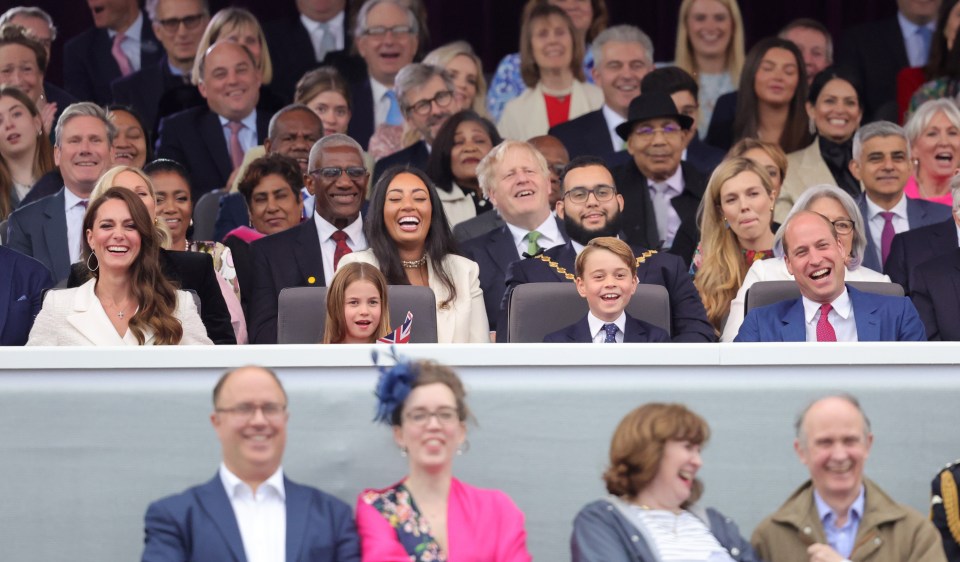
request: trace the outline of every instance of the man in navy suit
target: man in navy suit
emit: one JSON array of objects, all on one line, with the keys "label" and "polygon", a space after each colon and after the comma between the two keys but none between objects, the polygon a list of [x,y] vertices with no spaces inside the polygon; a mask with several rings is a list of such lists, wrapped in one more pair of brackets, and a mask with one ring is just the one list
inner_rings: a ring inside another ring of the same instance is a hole
[{"label": "man in navy suit", "polygon": [[83,219],[90,194],[101,176],[111,164],[110,149],[116,130],[101,107],[89,102],[81,102],[67,107],[57,123],[54,159],[63,176],[63,187],[57,193],[17,209],[8,219],[8,246],[43,263],[52,273],[56,281],[66,280],[70,274],[70,265],[79,260]]},{"label": "man in navy suit", "polygon": [[169,562],[188,560],[255,560],[337,562],[360,561],[360,545],[351,509],[347,504],[317,489],[295,483],[287,478],[281,465],[287,437],[288,405],[287,395],[276,373],[262,367],[248,366],[228,372],[221,377],[213,391],[214,412],[209,417],[221,444],[222,461],[217,475],[208,482],[152,503],[146,511],[143,562]]},{"label": "man in navy suit", "polygon": [[957,214],[960,203],[960,188],[953,188],[954,205],[953,210],[954,215],[951,219],[907,231],[896,235],[891,243],[889,256],[883,270],[893,281],[902,285],[907,295],[912,294],[911,279],[916,267],[936,257],[952,253],[958,246],[958,229],[960,229],[960,218]]},{"label": "man in navy suit", "polygon": [[[573,160],[565,170],[562,180],[564,196],[556,207],[557,216],[563,220],[566,231],[570,238],[564,245],[554,247],[533,259],[516,261],[509,267],[506,278],[506,292],[501,304],[499,322],[506,322],[506,311],[510,296],[515,287],[524,283],[557,282],[572,282],[576,257],[591,240],[598,237],[619,236],[621,232],[623,199],[616,191],[613,177],[601,159],[594,157],[580,157]],[[635,245],[630,248],[637,257],[637,276],[640,283],[661,285],[667,289],[670,301],[672,340],[678,342],[715,342],[717,338],[713,329],[706,317],[705,309],[686,267],[680,258],[668,253],[651,251]],[[499,341],[506,341],[506,334],[504,329]],[[611,187],[615,196],[611,196],[605,186]],[[580,201],[586,192],[586,200]]]},{"label": "man in navy suit", "polygon": [[784,225],[783,248],[787,270],[795,279],[802,296],[798,299],[789,300],[748,311],[735,342],[801,341],[926,341],[924,327],[916,310],[908,298],[876,295],[859,291],[844,284],[844,252],[833,224],[820,214],[802,210],[788,219]]},{"label": "man in navy suit", "polygon": [[931,341],[960,341],[960,266],[960,250],[955,247],[947,253],[917,266],[912,275],[912,288],[911,297],[918,311]]},{"label": "man in navy suit", "polygon": [[[248,319],[248,332],[251,344],[277,343],[278,297],[283,288],[305,286],[325,286],[332,279],[335,268],[334,260],[337,253],[363,250],[367,248],[360,211],[370,176],[363,167],[362,150],[356,141],[344,134],[332,134],[321,139],[311,148],[309,172],[304,176],[306,187],[315,195],[315,211],[311,218],[294,227],[258,240],[251,244],[252,259],[254,266]],[[334,240],[344,234],[343,240]]]},{"label": "man in navy suit", "polygon": [[109,2],[87,0],[96,26],[76,36],[66,43],[64,50],[64,79],[66,89],[78,99],[104,105],[110,103],[112,96],[110,86],[113,80],[159,62],[164,54],[163,48],[155,36],[149,21],[139,8],[137,0],[116,0]]},{"label": "man in navy suit", "polygon": [[524,257],[535,255],[540,251],[565,243],[566,237],[560,221],[551,214],[549,206],[550,174],[544,157],[530,143],[508,140],[497,146],[482,159],[477,169],[477,176],[485,195],[505,222],[504,226],[463,243],[462,248],[464,255],[478,263],[480,282],[491,331],[497,330],[497,319],[505,288],[505,276],[510,264]]},{"label": "man in navy suit", "polygon": [[20,346],[26,343],[35,318],[41,309],[43,293],[54,285],[54,281],[46,267],[40,262],[6,247],[0,245],[0,346]]},{"label": "man in navy suit", "polygon": [[210,190],[225,187],[232,172],[242,161],[244,152],[262,143],[266,136],[270,115],[257,109],[260,94],[261,76],[250,50],[236,43],[224,41],[212,45],[202,56],[199,65],[201,79],[199,89],[208,106],[191,108],[165,118],[161,121],[159,138],[157,142],[157,157],[171,159],[185,165],[190,172],[194,202]]},{"label": "man in navy suit", "polygon": [[642,30],[630,25],[618,25],[607,29],[597,36],[592,45],[595,61],[592,73],[594,81],[603,91],[604,103],[601,108],[551,128],[549,133],[562,141],[572,158],[583,155],[592,155],[602,157],[608,166],[613,167],[630,160],[625,150],[625,143],[616,132],[616,127],[627,120],[629,102],[641,92],[641,81],[647,73],[654,69],[652,41]]},{"label": "man in navy suit", "polygon": [[862,265],[875,271],[883,271],[895,234],[950,219],[951,211],[948,206],[919,199],[912,199],[904,196],[904,188],[913,171],[908,140],[903,129],[896,124],[885,121],[878,121],[861,127],[853,137],[853,156],[849,165],[851,173],[863,184],[864,190],[858,201],[864,222],[867,226],[867,245]]}]

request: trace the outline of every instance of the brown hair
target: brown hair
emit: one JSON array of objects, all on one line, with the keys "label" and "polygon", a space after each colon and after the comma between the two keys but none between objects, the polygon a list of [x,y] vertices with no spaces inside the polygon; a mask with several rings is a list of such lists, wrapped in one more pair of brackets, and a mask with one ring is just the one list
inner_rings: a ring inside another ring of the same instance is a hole
[{"label": "brown hair", "polygon": [[[610,448],[610,465],[602,476],[608,492],[621,498],[634,498],[653,481],[660,467],[666,442],[671,440],[688,441],[693,444],[702,445],[710,438],[709,424],[701,417],[681,404],[648,403],[632,411],[623,418],[614,433]],[[696,502],[703,493],[703,483],[695,478],[690,496],[680,507],[685,507]]]},{"label": "brown hair", "polygon": [[[112,187],[104,192],[102,196],[92,201],[83,219],[81,262],[86,262],[93,253],[85,234],[93,229],[99,208],[109,200],[121,200],[126,204],[141,240],[140,250],[129,270],[132,294],[139,307],[129,322],[129,328],[141,346],[145,342],[144,328],[153,328],[158,345],[178,345],[183,335],[183,327],[174,314],[177,307],[178,297],[174,285],[162,275],[159,263],[160,246],[157,232],[146,208],[140,197],[131,190],[120,187]],[[99,267],[92,272],[93,277],[99,278]]]},{"label": "brown hair", "polygon": [[535,60],[532,47],[533,24],[539,20],[548,18],[552,16],[560,17],[566,25],[571,36],[572,46],[572,53],[570,66],[574,79],[582,82],[586,81],[583,69],[583,61],[585,54],[584,41],[577,32],[571,19],[564,10],[554,5],[533,3],[527,5],[524,10],[520,41],[521,77],[528,88],[534,88],[540,80],[540,70]]},{"label": "brown hair", "polygon": [[374,343],[377,339],[390,333],[391,329],[389,310],[387,282],[382,273],[373,265],[360,262],[353,262],[341,266],[336,272],[327,290],[325,328],[322,340],[323,344],[336,343],[342,343],[346,337],[346,328],[344,324],[345,291],[356,281],[367,281],[373,284],[378,291],[381,301],[381,313],[379,321],[379,325],[372,335],[369,343]]},{"label": "brown hair", "polygon": [[0,48],[13,44],[18,44],[31,50],[35,55],[38,68],[41,74],[45,74],[48,62],[46,51],[42,44],[33,37],[26,28],[18,24],[11,23],[0,26]]},{"label": "brown hair", "polygon": [[[37,135],[37,144],[35,149],[32,170],[32,174],[36,180],[54,168],[53,149],[48,136],[41,127]],[[14,189],[12,175],[2,155],[0,155],[0,220],[4,220],[13,210],[10,206],[10,195]],[[39,112],[36,106],[23,91],[13,86],[0,85],[0,98],[11,97],[22,103],[33,118],[39,118]]]},{"label": "brown hair", "polygon": [[580,278],[584,276],[585,263],[589,255],[600,250],[605,250],[614,254],[624,262],[630,270],[631,276],[635,278],[637,275],[637,266],[636,259],[629,245],[615,237],[598,237],[591,240],[575,259],[575,267],[576,277]]},{"label": "brown hair", "polygon": [[295,88],[294,99],[294,104],[305,104],[319,94],[329,91],[333,91],[342,95],[346,101],[348,110],[352,111],[352,102],[348,84],[338,70],[331,66],[324,66],[306,72],[297,83]]},{"label": "brown hair", "polygon": [[726,156],[727,158],[736,157],[744,157],[745,153],[754,149],[759,149],[765,152],[769,156],[780,171],[780,175],[781,185],[785,178],[788,166],[788,160],[785,153],[778,144],[765,141],[752,137],[744,137],[735,143],[729,150]]},{"label": "brown hair", "polygon": [[[462,382],[456,373],[449,367],[430,360],[414,361],[411,365],[417,375],[410,386],[411,391],[418,387],[438,383],[443,384],[451,390],[455,398],[459,421],[463,422],[474,417],[465,403],[466,392]],[[402,415],[405,401],[398,405],[391,414],[391,424],[398,427],[402,425]]]}]

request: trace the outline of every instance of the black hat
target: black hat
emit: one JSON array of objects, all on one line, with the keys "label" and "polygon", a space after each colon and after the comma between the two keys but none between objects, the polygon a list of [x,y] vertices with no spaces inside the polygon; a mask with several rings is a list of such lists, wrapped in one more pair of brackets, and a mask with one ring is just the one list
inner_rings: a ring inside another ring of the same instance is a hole
[{"label": "black hat", "polygon": [[642,93],[630,102],[627,121],[616,127],[616,132],[623,140],[627,140],[636,124],[640,122],[652,119],[668,118],[675,119],[683,130],[689,130],[693,124],[693,118],[679,113],[675,104],[669,94],[659,91]]}]

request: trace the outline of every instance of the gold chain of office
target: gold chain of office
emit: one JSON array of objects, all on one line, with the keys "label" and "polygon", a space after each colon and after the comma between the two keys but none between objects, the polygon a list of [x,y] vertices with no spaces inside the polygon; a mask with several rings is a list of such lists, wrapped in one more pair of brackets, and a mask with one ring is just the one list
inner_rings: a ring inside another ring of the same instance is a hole
[{"label": "gold chain of office", "polygon": [[[571,281],[575,280],[575,275],[569,272],[550,257],[543,254],[541,254],[535,257],[545,263],[560,275]],[[657,250],[648,250],[636,257],[636,263],[638,267],[645,262],[650,257],[656,254]]]}]

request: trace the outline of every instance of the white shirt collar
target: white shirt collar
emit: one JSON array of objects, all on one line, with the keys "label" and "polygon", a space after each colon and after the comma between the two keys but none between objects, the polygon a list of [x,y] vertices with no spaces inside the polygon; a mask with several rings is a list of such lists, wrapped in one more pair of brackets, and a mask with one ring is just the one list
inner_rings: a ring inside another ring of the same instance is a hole
[{"label": "white shirt collar", "polygon": [[936,18],[921,26],[909,20],[902,12],[898,11],[897,16],[898,22],[905,37],[909,37],[910,35],[914,34],[922,27],[928,28],[931,32],[935,31],[936,25]]},{"label": "white shirt collar", "polygon": [[[547,217],[537,228],[533,229],[539,231],[541,235],[538,241],[539,247],[545,249],[550,248],[565,242],[556,223],[556,219],[553,215],[548,213]],[[525,246],[524,238],[530,231],[507,222],[506,224],[513,237],[516,246],[520,246],[522,241]]]},{"label": "white shirt collar", "polygon": [[[347,234],[351,247],[366,247],[365,240],[363,236],[363,230],[362,215],[358,214],[358,218],[341,230]],[[338,230],[340,230],[320,216],[315,209],[314,216],[320,242],[322,243],[330,239],[331,235]]]},{"label": "white shirt collar", "polygon": [[68,187],[64,187],[65,205],[65,210],[71,209],[82,201],[88,201],[89,199],[82,198],[73,193]]},{"label": "white shirt collar", "polygon": [[960,241],[960,224],[957,224],[956,228],[957,228],[958,241],[959,239]]},{"label": "white shirt collar", "polygon": [[[844,285],[843,292],[831,303],[832,309],[843,319],[849,318],[852,311],[852,303],[849,297],[849,293]],[[812,323],[816,314],[820,310],[821,304],[811,300],[804,296],[801,296],[804,309],[805,322],[808,324]]]},{"label": "white shirt collar", "polygon": [[604,117],[612,143],[615,152],[620,151],[626,142],[617,134],[616,127],[627,121],[626,118],[623,117],[611,108],[605,103],[604,103],[601,109],[603,117]]},{"label": "white shirt collar", "polygon": [[[237,476],[228,469],[225,464],[221,462],[219,472],[220,478],[228,497],[232,499],[246,493],[250,494],[252,491],[250,487]],[[281,465],[271,476],[258,487],[258,492],[265,489],[272,490],[281,500],[285,500],[285,491],[283,470]]]},{"label": "white shirt collar", "polygon": [[[372,77],[369,78],[371,86],[372,96],[374,101],[376,102],[384,98],[384,96],[392,89],[384,85]],[[398,102],[399,104],[399,97]]]},{"label": "white shirt collar", "polygon": [[344,20],[344,12],[342,9],[337,15],[325,22],[321,22],[308,18],[305,14],[300,14],[300,21],[311,34],[323,25],[327,26],[327,31],[332,30],[335,34],[337,28],[342,29]]},{"label": "white shirt collar", "polygon": [[[896,216],[905,220],[909,220],[907,212],[907,197],[901,193],[901,197],[898,203],[894,207],[889,210]],[[873,202],[869,197],[865,195],[869,219],[876,218],[880,212],[886,212],[886,210]]]},{"label": "white shirt collar", "polygon": [[[138,10],[138,16],[130,26],[124,31],[125,37],[133,40],[139,43],[141,39],[143,23],[144,21],[142,11]],[[108,36],[112,39],[116,36],[118,32],[108,28]]]},{"label": "white shirt collar", "polygon": [[[596,339],[599,333],[603,331],[603,326],[608,323],[596,317],[592,312],[588,312],[587,318],[591,336],[592,339]],[[625,312],[621,312],[618,318],[612,323],[616,325],[621,333],[625,333]]]},{"label": "white shirt collar", "polygon": [[[244,126],[246,128],[252,131],[257,131],[257,111],[255,107],[249,115],[248,115],[240,121]],[[230,120],[223,116],[218,114],[218,117],[222,127],[226,127]]]}]

